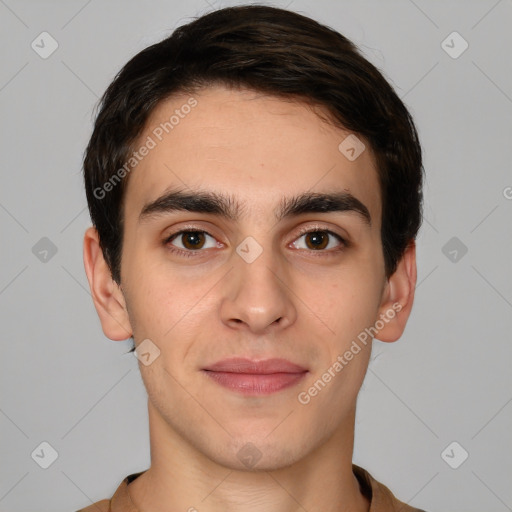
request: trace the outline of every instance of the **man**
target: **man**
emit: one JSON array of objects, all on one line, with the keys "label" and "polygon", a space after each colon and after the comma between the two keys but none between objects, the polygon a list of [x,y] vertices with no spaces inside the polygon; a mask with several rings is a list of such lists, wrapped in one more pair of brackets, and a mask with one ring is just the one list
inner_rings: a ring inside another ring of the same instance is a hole
[{"label": "man", "polygon": [[148,399],[152,467],[125,478],[112,497],[83,509],[119,512],[218,511],[414,511],[362,468],[352,464],[356,402],[370,358],[372,338],[391,343],[401,336],[412,307],[416,280],[415,239],[421,220],[422,158],[416,130],[408,111],[382,76],[344,36],[294,12],[263,6],[246,6],[218,10],[177,29],[171,37],[142,51],[125,66],[105,93],[84,161],[85,186],[93,225],[84,237],[84,261],[92,295],[105,335],[114,341],[132,337]]}]

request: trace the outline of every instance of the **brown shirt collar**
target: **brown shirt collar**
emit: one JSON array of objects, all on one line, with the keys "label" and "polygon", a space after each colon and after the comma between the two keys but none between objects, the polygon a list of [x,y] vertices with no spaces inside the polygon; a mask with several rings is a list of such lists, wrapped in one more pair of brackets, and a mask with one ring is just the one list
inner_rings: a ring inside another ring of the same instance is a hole
[{"label": "brown shirt collar", "polygon": [[[387,487],[376,480],[365,470],[357,465],[352,464],[353,471],[360,484],[361,491],[366,498],[370,501],[370,507],[369,512],[426,512],[412,507],[398,500]],[[103,500],[78,511],[79,512],[140,512],[133,504],[128,493],[128,484],[145,472],[141,471],[127,476],[121,483],[110,500]]]}]

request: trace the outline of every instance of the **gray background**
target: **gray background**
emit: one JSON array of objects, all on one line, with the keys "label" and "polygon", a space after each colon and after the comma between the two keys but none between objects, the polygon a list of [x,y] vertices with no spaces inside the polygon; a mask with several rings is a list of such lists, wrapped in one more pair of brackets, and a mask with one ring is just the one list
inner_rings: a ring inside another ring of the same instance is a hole
[{"label": "gray background", "polygon": [[[512,4],[511,0],[453,1],[285,1],[272,4],[296,10],[334,27],[359,45],[366,57],[384,72],[415,117],[424,150],[427,177],[425,219],[418,241],[419,277],[415,308],[403,338],[395,344],[374,343],[373,356],[358,404],[354,460],[391,488],[398,498],[429,511],[512,511],[512,380],[510,371],[512,316],[512,170],[512,71]],[[126,474],[148,468],[149,452],[146,397],[135,357],[127,352],[132,342],[111,342],[104,337],[92,303],[82,263],[82,235],[89,223],[81,177],[81,157],[91,131],[93,106],[120,67],[139,50],[165,36],[192,17],[231,2],[151,0],[144,2],[86,0],[58,1],[0,0],[1,65],[0,96],[2,127],[0,219],[2,245],[0,271],[1,350],[0,457],[0,511],[70,511],[110,496]],[[30,46],[46,30],[60,45],[50,57],[43,59]],[[59,456],[47,470],[38,465],[50,454],[48,449],[38,458],[44,440],[56,450]],[[448,55],[461,50],[461,39],[444,39],[456,30],[470,45],[457,59]],[[470,455],[456,470],[446,464],[460,463],[463,449]],[[446,456],[440,455],[453,440],[460,444]],[[48,252],[48,240],[52,241],[58,252]]]}]

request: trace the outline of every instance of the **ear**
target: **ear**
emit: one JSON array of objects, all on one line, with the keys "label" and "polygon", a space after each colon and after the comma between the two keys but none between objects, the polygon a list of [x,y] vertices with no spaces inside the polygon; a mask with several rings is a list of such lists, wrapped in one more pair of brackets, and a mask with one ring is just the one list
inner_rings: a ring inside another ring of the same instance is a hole
[{"label": "ear", "polygon": [[99,242],[97,230],[92,227],[87,229],[84,236],[83,255],[85,268],[94,304],[100,320],[104,334],[110,339],[116,341],[126,340],[132,336],[132,330],[124,297],[120,287],[113,279],[109,268],[104,258]]},{"label": "ear", "polygon": [[411,241],[407,247],[402,257],[397,266],[396,270],[389,278],[385,286],[382,297],[382,301],[379,310],[379,316],[376,320],[376,325],[379,326],[384,323],[383,327],[379,329],[375,337],[377,339],[384,342],[393,342],[399,339],[403,332],[412,309],[417,278],[416,255],[416,246],[414,241]]}]

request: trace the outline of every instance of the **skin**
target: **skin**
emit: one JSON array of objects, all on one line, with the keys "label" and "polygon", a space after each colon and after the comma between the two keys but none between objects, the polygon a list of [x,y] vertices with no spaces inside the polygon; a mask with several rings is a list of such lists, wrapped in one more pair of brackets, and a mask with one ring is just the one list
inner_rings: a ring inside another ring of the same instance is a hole
[{"label": "skin", "polygon": [[[121,341],[133,334],[136,345],[149,338],[161,353],[148,367],[138,362],[148,396],[152,467],[128,486],[132,500],[141,512],[177,510],[224,511],[368,511],[369,502],[361,493],[352,468],[356,399],[369,364],[371,341],[306,405],[300,404],[296,396],[313,385],[361,333],[395,305],[401,304],[401,311],[385,324],[376,337],[388,343],[400,338],[412,308],[416,278],[415,244],[411,242],[392,277],[386,279],[380,234],[381,200],[374,160],[369,145],[355,161],[349,161],[337,148],[349,133],[322,120],[313,109],[302,103],[285,101],[248,90],[229,90],[218,85],[195,93],[198,105],[140,162],[130,176],[125,193],[124,239],[120,286],[113,281],[100,249],[96,230],[89,228],[84,237],[84,261],[92,295],[106,337]],[[306,367],[310,373],[297,385],[266,396],[244,396],[220,386],[201,371],[207,365],[234,355],[259,360],[279,356]],[[213,214],[173,211],[138,220],[143,206],[173,188],[188,192],[207,191],[231,195],[244,206],[236,222]],[[334,191],[349,192],[366,206],[371,216],[371,225],[354,211],[301,214],[276,222],[274,214],[282,199],[306,192],[330,193]],[[184,250],[183,237],[164,243],[171,234],[192,227],[209,233],[204,249],[188,249],[192,257],[171,252],[170,247]],[[182,94],[158,104],[139,142],[190,98]],[[350,242],[346,246],[331,234],[326,249],[310,249],[311,236],[299,234],[301,228],[332,231]],[[235,250],[250,235],[264,250],[256,260],[248,264]],[[247,442],[257,447],[262,457],[253,468],[246,467],[236,455]]]}]

